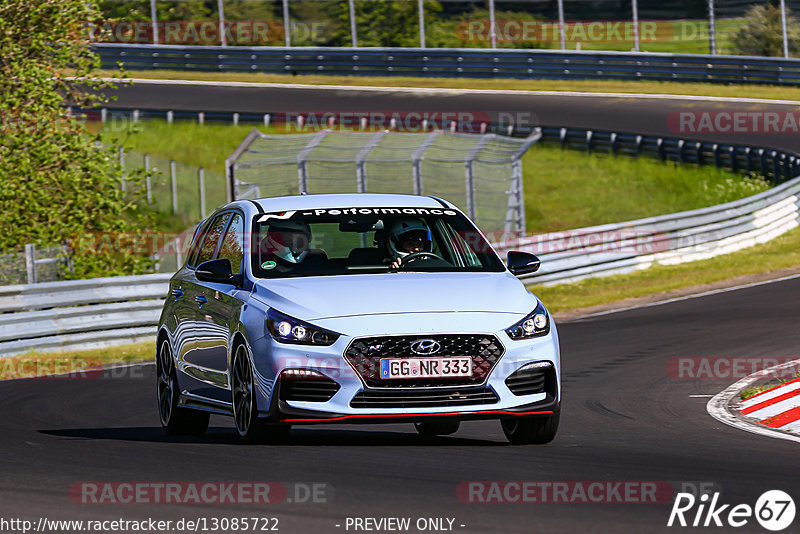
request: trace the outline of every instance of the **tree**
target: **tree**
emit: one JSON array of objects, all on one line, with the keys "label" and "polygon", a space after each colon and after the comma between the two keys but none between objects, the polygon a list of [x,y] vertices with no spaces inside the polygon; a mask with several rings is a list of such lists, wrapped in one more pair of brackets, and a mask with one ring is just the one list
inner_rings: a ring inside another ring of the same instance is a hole
[{"label": "tree", "polygon": [[[148,213],[139,209],[138,184],[135,176],[128,176],[128,194],[121,193],[122,170],[109,151],[96,145],[97,138],[88,134],[83,122],[66,115],[66,104],[88,108],[102,100],[96,94],[107,85],[95,77],[100,64],[85,38],[86,22],[101,18],[92,3],[85,0],[0,0],[0,161],[0,250],[19,249],[28,242],[41,246],[64,244],[77,250],[71,258],[73,270],[64,275],[72,278],[139,273],[148,270],[152,263],[147,256],[109,246],[92,254],[78,248],[81,238],[89,234],[118,235],[146,231],[150,220]],[[80,78],[78,85],[71,76]]]},{"label": "tree", "polygon": [[[746,21],[734,34],[731,39],[731,50],[734,54],[758,56],[783,56],[783,34],[780,8],[769,3],[751,6],[746,15]],[[788,43],[790,55],[796,56],[800,49],[800,30],[797,19],[787,10]]]}]

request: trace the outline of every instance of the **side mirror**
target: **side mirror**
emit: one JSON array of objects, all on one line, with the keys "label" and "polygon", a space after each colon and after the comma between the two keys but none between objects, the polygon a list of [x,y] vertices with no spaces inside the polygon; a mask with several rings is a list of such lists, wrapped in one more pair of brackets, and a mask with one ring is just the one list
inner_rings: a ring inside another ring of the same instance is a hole
[{"label": "side mirror", "polygon": [[541,262],[539,258],[533,254],[519,251],[510,251],[507,255],[507,264],[511,273],[517,276],[535,272],[540,268]]},{"label": "side mirror", "polygon": [[241,275],[237,274],[233,276],[231,264],[229,259],[217,259],[204,262],[199,265],[196,270],[196,276],[198,280],[215,283],[223,283],[237,285],[241,284]]}]

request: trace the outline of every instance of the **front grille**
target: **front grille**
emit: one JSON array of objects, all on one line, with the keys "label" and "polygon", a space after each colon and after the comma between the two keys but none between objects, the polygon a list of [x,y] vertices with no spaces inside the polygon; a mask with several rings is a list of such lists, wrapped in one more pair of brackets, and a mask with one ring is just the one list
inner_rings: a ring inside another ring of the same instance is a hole
[{"label": "front grille", "polygon": [[339,384],[329,378],[324,379],[300,379],[282,380],[280,388],[280,399],[286,401],[299,401],[322,402],[329,401],[340,388]]},{"label": "front grille", "polygon": [[[387,336],[361,338],[353,340],[343,355],[367,386],[372,388],[443,387],[473,385],[482,384],[504,352],[504,348],[497,338],[491,335],[477,334],[443,334],[439,335]],[[425,358],[426,356],[413,353],[410,347],[413,342],[424,339],[437,341],[442,348],[430,357],[471,356],[473,376],[468,378],[434,378],[381,380],[380,375],[380,359],[385,358]]]},{"label": "front grille", "polygon": [[363,391],[357,394],[350,403],[351,408],[411,408],[442,407],[493,404],[499,401],[493,390],[486,388],[470,388],[459,390],[431,390],[379,391]]},{"label": "front grille", "polygon": [[511,392],[515,395],[519,396],[540,393],[548,393],[555,396],[555,372],[552,366],[543,368],[521,369],[515,372],[506,379],[505,383]]}]

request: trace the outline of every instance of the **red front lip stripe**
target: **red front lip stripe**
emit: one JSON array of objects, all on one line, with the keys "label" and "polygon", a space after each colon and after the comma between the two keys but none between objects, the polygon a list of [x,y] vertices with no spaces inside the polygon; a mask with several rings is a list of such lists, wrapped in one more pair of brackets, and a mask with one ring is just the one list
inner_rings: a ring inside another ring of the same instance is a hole
[{"label": "red front lip stripe", "polygon": [[517,415],[538,415],[553,414],[553,411],[519,412],[514,412],[503,410],[485,410],[483,411],[455,412],[404,414],[356,414],[330,418],[304,418],[282,419],[282,422],[314,422],[337,421],[354,418],[385,418],[402,417],[406,418],[411,417],[452,416],[457,415],[492,414]]}]

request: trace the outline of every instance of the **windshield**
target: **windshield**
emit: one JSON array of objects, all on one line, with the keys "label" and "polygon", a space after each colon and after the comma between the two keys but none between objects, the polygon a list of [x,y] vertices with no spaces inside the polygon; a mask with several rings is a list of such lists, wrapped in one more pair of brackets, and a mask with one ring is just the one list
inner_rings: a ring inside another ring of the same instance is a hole
[{"label": "windshield", "polygon": [[252,261],[254,276],[263,278],[353,274],[376,272],[413,271],[428,272],[501,272],[506,269],[484,238],[463,215],[454,210],[425,208],[340,208],[263,214],[255,218],[253,236]]}]

